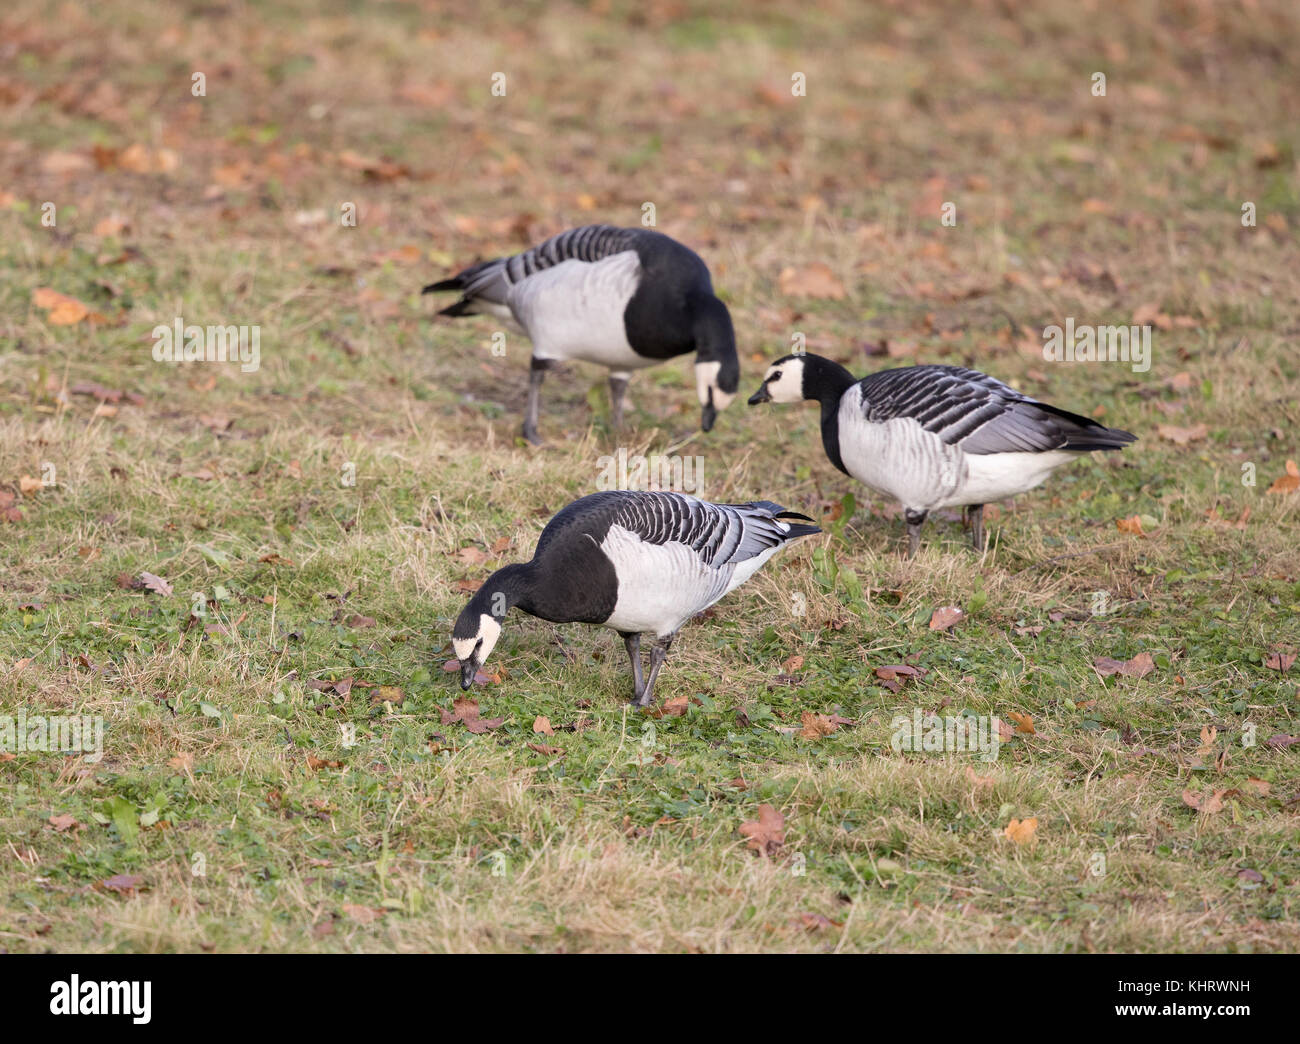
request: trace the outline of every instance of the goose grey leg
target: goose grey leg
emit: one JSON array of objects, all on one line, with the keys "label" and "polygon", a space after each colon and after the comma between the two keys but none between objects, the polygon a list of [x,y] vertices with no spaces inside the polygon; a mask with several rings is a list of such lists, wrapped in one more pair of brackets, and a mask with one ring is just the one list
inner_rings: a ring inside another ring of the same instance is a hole
[{"label": "goose grey leg", "polygon": [[550,361],[532,358],[530,365],[530,373],[527,406],[522,431],[523,437],[529,442],[535,445],[539,445],[543,442],[537,430],[541,386],[544,380],[546,370],[550,368]]},{"label": "goose grey leg", "polygon": [[984,505],[968,505],[965,509],[966,517],[971,529],[971,538],[974,549],[978,552],[982,552],[984,548],[985,534],[983,523],[983,513]]},{"label": "goose grey leg", "polygon": [[639,700],[644,690],[644,682],[639,652],[640,640],[641,636],[639,632],[619,632],[624,641],[632,665],[634,685],[634,691],[633,704]]},{"label": "goose grey leg", "polygon": [[905,508],[904,515],[907,527],[909,542],[909,552],[908,557],[915,557],[919,549],[921,528],[928,515],[927,511],[917,511]]},{"label": "goose grey leg", "polygon": [[669,635],[658,639],[652,648],[650,658],[650,669],[641,695],[633,702],[640,707],[652,706],[654,702],[654,688],[658,674],[663,662],[667,655],[675,636]]},{"label": "goose grey leg", "polygon": [[615,434],[621,429],[623,421],[624,397],[630,378],[624,374],[617,374],[611,373],[608,380],[611,403],[611,429]]}]

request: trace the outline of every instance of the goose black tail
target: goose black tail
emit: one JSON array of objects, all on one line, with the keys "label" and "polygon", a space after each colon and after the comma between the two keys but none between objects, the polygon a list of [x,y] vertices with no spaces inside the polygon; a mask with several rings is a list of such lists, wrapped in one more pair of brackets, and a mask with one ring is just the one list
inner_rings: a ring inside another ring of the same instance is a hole
[{"label": "goose black tail", "polygon": [[455,317],[467,315],[477,314],[474,309],[472,300],[468,298],[464,298],[441,310],[436,314],[441,315]]},{"label": "goose black tail", "polygon": [[1066,440],[1061,449],[1076,451],[1120,450],[1125,446],[1137,441],[1137,436],[1121,429],[1109,428],[1092,419],[1043,403],[1034,403],[1035,407],[1068,423],[1065,432]]},{"label": "goose black tail", "polygon": [[463,283],[459,275],[424,286],[421,294],[449,291],[458,291],[463,289]]}]

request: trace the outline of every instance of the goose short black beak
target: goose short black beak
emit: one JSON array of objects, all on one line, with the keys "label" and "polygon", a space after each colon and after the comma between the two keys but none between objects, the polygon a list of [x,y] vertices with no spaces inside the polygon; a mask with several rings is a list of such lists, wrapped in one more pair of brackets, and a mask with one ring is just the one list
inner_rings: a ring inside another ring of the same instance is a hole
[{"label": "goose short black beak", "polygon": [[701,430],[709,433],[714,425],[717,415],[717,410],[711,403],[702,406],[701,423]]},{"label": "goose short black beak", "polygon": [[472,660],[462,661],[460,668],[460,682],[462,690],[469,690],[473,684],[474,679],[478,666]]},{"label": "goose short black beak", "polygon": [[748,405],[753,406],[770,401],[771,397],[768,391],[766,381],[748,400]]}]

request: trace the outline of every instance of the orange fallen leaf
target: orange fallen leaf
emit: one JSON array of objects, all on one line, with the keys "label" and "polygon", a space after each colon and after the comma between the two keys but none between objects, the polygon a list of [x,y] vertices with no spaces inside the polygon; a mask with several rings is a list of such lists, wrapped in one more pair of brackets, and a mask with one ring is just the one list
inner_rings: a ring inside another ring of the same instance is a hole
[{"label": "orange fallen leaf", "polygon": [[1296,653],[1273,652],[1264,659],[1264,666],[1269,669],[1284,672],[1288,671],[1298,658]]},{"label": "orange fallen leaf", "polygon": [[958,606],[944,606],[935,609],[929,622],[929,630],[949,630],[963,619],[966,613]]},{"label": "orange fallen leaf", "polygon": [[1212,795],[1208,795],[1195,793],[1189,789],[1185,789],[1181,794],[1184,804],[1206,815],[1216,814],[1223,809],[1222,796],[1228,792],[1224,790],[1216,790]]},{"label": "orange fallen leaf", "polygon": [[784,816],[767,803],[759,805],[757,820],[743,822],[738,831],[748,839],[747,847],[766,857],[775,854],[784,843]]},{"label": "orange fallen leaf", "polygon": [[815,740],[831,734],[838,730],[838,724],[830,716],[803,711],[801,715],[802,728],[798,731],[797,735],[802,738]]},{"label": "orange fallen leaf", "polygon": [[171,173],[179,167],[179,156],[174,150],[167,148],[152,148],[136,143],[123,150],[117,157],[117,166],[130,172],[147,174],[156,173]]},{"label": "orange fallen leaf", "polygon": [[1140,516],[1135,515],[1128,518],[1117,519],[1116,523],[1117,529],[1121,532],[1144,537],[1146,535],[1142,527]]},{"label": "orange fallen leaf", "polygon": [[1143,652],[1126,661],[1121,661],[1108,657],[1096,657],[1093,662],[1094,667],[1103,678],[1116,674],[1126,677],[1136,678],[1140,679],[1151,673],[1155,668],[1154,661],[1150,653]]},{"label": "orange fallen leaf", "polygon": [[533,732],[546,735],[554,735],[554,729],[546,716],[540,715],[536,717],[532,727]]},{"label": "orange fallen leaf", "polygon": [[1036,734],[1032,716],[1027,713],[1013,712],[1008,712],[1007,717],[1012,721],[1016,723],[1016,731],[1020,733],[1031,734]]},{"label": "orange fallen leaf", "polygon": [[1202,423],[1189,427],[1181,427],[1173,425],[1161,424],[1157,426],[1157,432],[1161,437],[1181,446],[1186,446],[1192,442],[1202,440],[1208,436],[1209,430],[1207,424]]},{"label": "orange fallen leaf", "polygon": [[81,301],[47,287],[41,287],[34,290],[32,299],[35,306],[48,312],[47,321],[54,326],[74,325],[84,320],[95,322],[103,322],[107,319],[102,315],[93,311]]},{"label": "orange fallen leaf", "polygon": [[827,264],[820,262],[815,262],[799,269],[788,267],[782,270],[778,278],[779,290],[785,295],[837,300],[845,298],[846,294],[845,287]]},{"label": "orange fallen leaf", "polygon": [[1295,460],[1289,459],[1286,462],[1286,473],[1274,481],[1267,491],[1269,493],[1288,493],[1300,489],[1300,471]]},{"label": "orange fallen leaf", "polygon": [[1004,830],[1002,835],[1014,841],[1018,845],[1024,845],[1033,841],[1038,825],[1038,817],[1030,817],[1023,820],[1013,818]]}]

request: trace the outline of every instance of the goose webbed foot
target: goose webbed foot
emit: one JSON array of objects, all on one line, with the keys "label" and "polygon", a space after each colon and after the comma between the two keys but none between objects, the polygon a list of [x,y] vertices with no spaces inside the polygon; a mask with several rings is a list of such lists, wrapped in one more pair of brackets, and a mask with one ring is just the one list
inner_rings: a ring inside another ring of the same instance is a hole
[{"label": "goose webbed foot", "polygon": [[907,526],[909,545],[908,557],[912,559],[919,552],[921,527],[927,518],[928,512],[905,509],[904,516]]},{"label": "goose webbed foot", "polygon": [[642,708],[652,706],[654,702],[654,689],[658,674],[671,646],[674,636],[670,635],[658,639],[652,648],[650,656],[650,669],[641,693],[632,701],[634,706]]}]

